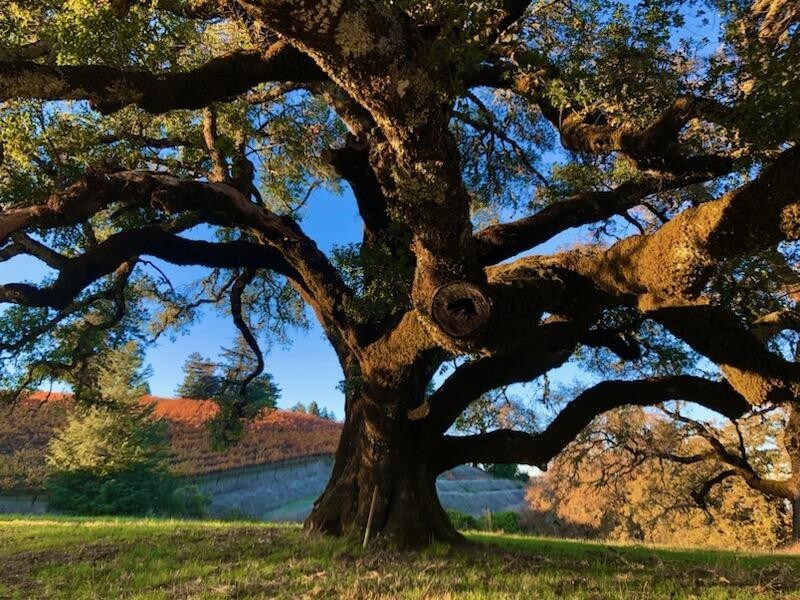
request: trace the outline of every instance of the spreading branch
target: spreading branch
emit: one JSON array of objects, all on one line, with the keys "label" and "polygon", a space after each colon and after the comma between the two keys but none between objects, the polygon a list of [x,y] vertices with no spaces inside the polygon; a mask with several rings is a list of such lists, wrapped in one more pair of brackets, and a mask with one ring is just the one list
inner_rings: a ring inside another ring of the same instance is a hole
[{"label": "spreading branch", "polygon": [[510,430],[499,430],[484,434],[469,436],[445,436],[438,446],[436,452],[436,471],[440,472],[456,465],[470,462],[491,463],[512,463],[529,464],[545,468],[548,461],[560,452],[597,416],[612,409],[627,405],[649,406],[676,399],[691,401],[734,419],[745,413],[749,408],[748,402],[726,382],[716,382],[693,376],[674,376],[634,381],[604,381],[581,393],[566,406],[543,432],[531,434]]},{"label": "spreading branch", "polygon": [[491,226],[478,231],[474,236],[482,265],[492,265],[545,242],[567,229],[605,220],[631,209],[653,194],[673,190],[704,181],[705,175],[674,178],[660,177],[625,183],[610,191],[592,191],[582,192],[548,206],[533,215],[514,221]]},{"label": "spreading branch", "polygon": [[9,302],[34,307],[48,307],[63,311],[77,297],[82,290],[101,278],[115,271],[119,266],[135,256],[144,255],[156,257],[177,265],[200,265],[210,267],[235,268],[244,265],[272,270],[290,277],[297,277],[296,273],[279,252],[270,247],[242,241],[219,243],[189,240],[167,232],[157,226],[134,230],[127,230],[113,235],[83,254],[68,260],[53,283],[44,288],[22,283],[11,283],[0,286],[0,302]]},{"label": "spreading branch", "polygon": [[46,100],[88,100],[101,113],[111,113],[133,104],[150,113],[162,113],[177,109],[200,109],[214,102],[241,95],[261,83],[291,81],[300,83],[323,80],[325,76],[311,59],[284,42],[276,42],[265,52],[241,51],[212,59],[195,70],[184,72],[153,73],[142,71],[128,71],[102,65],[67,65],[55,66],[26,61],[0,62],[0,101],[20,98]]}]

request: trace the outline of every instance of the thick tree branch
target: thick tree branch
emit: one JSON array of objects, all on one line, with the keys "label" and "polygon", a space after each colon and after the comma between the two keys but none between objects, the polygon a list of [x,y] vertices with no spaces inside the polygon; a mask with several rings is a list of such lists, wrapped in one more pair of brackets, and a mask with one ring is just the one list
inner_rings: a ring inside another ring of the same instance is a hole
[{"label": "thick tree branch", "polygon": [[528,74],[518,65],[519,59],[512,61],[499,60],[490,65],[485,65],[469,78],[469,85],[482,85],[513,90],[537,104],[545,118],[559,131],[562,147],[571,151],[604,155],[616,152],[626,155],[641,169],[681,175],[696,174],[711,178],[723,175],[733,168],[731,157],[715,155],[688,155],[683,152],[678,135],[691,119],[699,117],[715,122],[723,120],[731,114],[732,110],[710,99],[688,96],[680,96],[657,118],[645,126],[626,124],[610,125],[604,115],[571,106],[563,107],[554,106],[544,92],[547,82],[558,77],[558,69],[540,56],[530,55],[525,67],[537,70]]},{"label": "thick tree branch", "polygon": [[38,337],[51,330],[65,319],[88,309],[98,302],[103,301],[114,301],[115,311],[113,318],[118,321],[122,318],[125,304],[124,291],[136,261],[130,260],[123,263],[114,271],[112,280],[108,287],[79,300],[71,303],[46,322],[25,331],[15,341],[5,341],[0,344],[0,351],[14,353],[26,345],[35,341]]},{"label": "thick tree branch", "polygon": [[244,377],[239,383],[239,398],[245,399],[248,385],[264,371],[264,357],[257,340],[246,320],[243,313],[242,297],[246,288],[255,278],[256,270],[252,268],[247,268],[236,277],[230,291],[230,298],[231,312],[234,323],[245,341],[256,357],[256,364],[253,370]]},{"label": "thick tree branch", "polygon": [[208,177],[209,181],[216,182],[226,182],[229,178],[229,170],[226,158],[219,148],[219,139],[216,110],[210,106],[205,106],[202,112],[203,136],[205,145],[211,160],[211,170]]},{"label": "thick tree branch", "polygon": [[705,482],[703,484],[698,490],[692,491],[690,495],[700,508],[707,511],[707,499],[708,495],[714,487],[729,478],[737,475],[738,471],[734,469],[730,469],[722,471]]},{"label": "thick tree branch", "polygon": [[104,113],[111,113],[133,103],[149,113],[162,113],[177,109],[199,109],[213,102],[243,94],[253,87],[264,82],[306,82],[323,80],[325,76],[311,59],[284,42],[276,42],[264,53],[243,51],[212,59],[204,65],[192,71],[184,72],[154,73],[139,71],[127,71],[101,65],[69,65],[55,66],[23,61],[0,62],[0,101],[16,99],[63,100],[89,100],[96,109]]},{"label": "thick tree branch", "polygon": [[48,55],[52,49],[50,43],[44,40],[39,40],[31,43],[16,47],[5,47],[0,45],[0,62],[21,61],[29,61],[38,59]]},{"label": "thick tree branch", "polygon": [[705,175],[675,178],[652,178],[641,181],[625,183],[610,191],[591,191],[580,193],[550,205],[533,215],[511,222],[491,226],[477,232],[474,236],[482,265],[492,265],[545,242],[556,235],[568,229],[608,219],[633,207],[652,194],[676,189],[704,181]]},{"label": "thick tree branch", "polygon": [[488,269],[490,280],[522,281],[550,265],[558,265],[580,277],[584,277],[617,302],[633,304],[705,355],[721,364],[724,372],[736,389],[755,404],[771,399],[791,399],[799,389],[800,375],[797,366],[769,353],[761,342],[724,310],[710,306],[701,295],[714,272],[726,260],[772,247],[781,241],[800,237],[800,196],[795,181],[800,165],[800,151],[790,148],[754,180],[718,199],[684,211],[652,235],[630,237],[600,252],[577,250],[550,258],[528,257]]},{"label": "thick tree branch", "polygon": [[348,182],[352,188],[365,229],[364,241],[368,243],[376,240],[389,226],[391,222],[388,212],[388,207],[383,189],[375,174],[369,161],[369,150],[367,144],[358,141],[352,136],[348,134],[345,146],[328,150],[323,157],[334,169],[338,175]]},{"label": "thick tree branch", "polygon": [[[167,174],[138,171],[125,171],[104,175],[92,175],[63,191],[55,193],[43,204],[0,212],[0,244],[13,232],[34,228],[52,228],[78,224],[97,212],[115,203],[120,203],[127,210],[145,207],[158,209],[167,214],[195,212],[202,222],[247,230],[280,255],[291,271],[290,279],[298,284],[298,289],[315,311],[327,333],[337,340],[344,336],[345,344],[351,348],[356,347],[359,333],[346,314],[345,305],[353,293],[327,258],[291,218],[278,216],[265,208],[251,202],[240,192],[229,185],[181,179]],[[47,296],[37,298],[37,289],[22,285],[5,289],[7,300],[38,305],[54,305]],[[342,351],[344,347],[336,341],[337,348]]]},{"label": "thick tree branch", "polygon": [[19,252],[14,252],[14,254],[23,253],[37,258],[49,266],[58,269],[62,268],[68,260],[66,256],[54,251],[45,245],[22,233],[16,233],[11,236],[13,242],[10,248],[18,248]]},{"label": "thick tree branch", "polygon": [[492,277],[513,280],[516,271],[523,275],[544,265],[558,265],[590,280],[607,293],[619,297],[638,298],[641,307],[655,306],[664,299],[678,299],[689,303],[700,294],[719,265],[730,258],[747,255],[774,246],[781,241],[800,239],[800,192],[795,184],[796,174],[800,168],[800,150],[794,148],[784,152],[774,163],[766,167],[756,179],[718,199],[684,211],[651,235],[631,236],[603,251],[588,251],[580,249],[551,257],[526,257],[509,264],[495,267],[489,270]]},{"label": "thick tree branch", "polygon": [[782,310],[771,312],[760,317],[752,324],[752,332],[761,339],[766,340],[785,330],[800,331],[800,314],[795,310]]},{"label": "thick tree branch", "polygon": [[[706,508],[706,499],[713,487],[730,477],[738,476],[752,489],[771,497],[783,498],[792,500],[800,497],[800,480],[796,477],[792,477],[782,480],[766,477],[762,477],[750,463],[742,452],[737,453],[731,452],[713,432],[697,423],[698,428],[694,430],[711,446],[708,451],[689,456],[685,456],[656,450],[636,448],[634,452],[644,458],[664,460],[680,464],[694,464],[707,461],[714,461],[729,468],[722,471],[704,483],[700,488],[691,494],[693,498],[701,508]],[[684,419],[691,423],[696,423],[691,419]]]},{"label": "thick tree branch", "polygon": [[649,406],[670,400],[681,399],[697,403],[735,420],[750,408],[748,402],[726,382],[715,382],[692,376],[674,376],[640,381],[604,381],[585,391],[568,404],[542,433],[532,434],[509,430],[499,430],[486,434],[471,436],[445,436],[439,444],[434,454],[435,470],[439,472],[467,462],[532,464],[545,469],[548,461],[561,451],[597,416],[612,409],[627,405]]},{"label": "thick tree branch", "polygon": [[582,340],[585,345],[591,347],[604,347],[610,350],[621,359],[627,361],[634,361],[640,359],[642,355],[642,351],[639,342],[626,334],[626,330],[612,330],[599,328],[588,331]]},{"label": "thick tree branch", "polygon": [[521,20],[532,3],[532,0],[505,0],[502,4],[503,10],[503,15],[495,27],[497,34],[493,37],[497,38]]},{"label": "thick tree branch", "polygon": [[718,364],[728,380],[752,405],[762,405],[767,402],[790,402],[800,394],[800,364],[788,361],[769,351],[759,337],[746,329],[738,317],[725,308],[707,305],[703,306],[681,305],[654,308],[646,312],[647,316],[660,323],[675,335]]},{"label": "thick tree branch", "polygon": [[243,266],[268,269],[285,275],[290,278],[299,278],[294,270],[277,250],[270,247],[243,241],[216,243],[188,240],[167,232],[158,227],[124,231],[113,235],[80,256],[68,260],[53,283],[43,288],[21,283],[11,283],[0,286],[0,302],[10,302],[35,307],[49,307],[63,311],[87,287],[102,277],[114,272],[119,266],[135,256],[146,255],[157,257],[177,265],[201,265],[211,267],[235,268]]},{"label": "thick tree branch", "polygon": [[569,150],[599,154],[621,152],[634,160],[639,168],[645,170],[649,169],[677,174],[705,173],[709,176],[719,176],[731,170],[733,161],[728,157],[711,155],[688,156],[682,153],[678,137],[680,132],[690,119],[702,114],[711,103],[717,110],[722,110],[717,105],[694,97],[684,96],[676,99],[673,104],[656,119],[645,127],[638,127],[629,125],[613,126],[592,123],[589,117],[577,111],[559,111],[540,100],[544,115],[556,126],[560,133],[563,146]]},{"label": "thick tree branch", "polygon": [[487,392],[510,384],[531,381],[564,363],[570,355],[574,346],[565,349],[554,343],[556,337],[551,337],[550,344],[532,344],[526,349],[519,348],[516,352],[475,359],[458,367],[427,400],[426,425],[435,434],[442,434],[449,429],[463,411],[474,401]]}]

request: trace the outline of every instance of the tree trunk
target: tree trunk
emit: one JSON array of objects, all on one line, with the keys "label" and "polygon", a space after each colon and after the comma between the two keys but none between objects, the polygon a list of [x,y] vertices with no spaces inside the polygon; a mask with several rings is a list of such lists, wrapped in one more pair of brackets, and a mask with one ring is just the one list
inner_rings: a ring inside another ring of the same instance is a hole
[{"label": "tree trunk", "polygon": [[365,393],[358,393],[357,398],[347,400],[346,417],[331,479],[305,523],[307,529],[335,535],[362,537],[365,531],[374,490],[378,488],[376,508],[371,527],[371,537],[378,537],[403,547],[427,545],[433,541],[458,542],[464,538],[455,530],[440,503],[435,488],[435,477],[429,470],[430,444],[424,442],[413,421],[407,420],[407,402],[394,401],[382,394],[384,401],[370,399]]},{"label": "tree trunk", "polygon": [[791,500],[792,512],[792,520],[791,543],[794,544],[800,542],[800,498],[794,498]]}]

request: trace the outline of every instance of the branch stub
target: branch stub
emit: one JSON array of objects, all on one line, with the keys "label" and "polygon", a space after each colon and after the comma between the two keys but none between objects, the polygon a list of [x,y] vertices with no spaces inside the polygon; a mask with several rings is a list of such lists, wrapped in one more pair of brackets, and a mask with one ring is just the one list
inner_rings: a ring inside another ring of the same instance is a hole
[{"label": "branch stub", "polygon": [[433,295],[431,313],[434,320],[439,327],[451,337],[464,337],[474,333],[486,323],[491,311],[491,301],[476,285],[460,281],[446,284],[439,287]]}]

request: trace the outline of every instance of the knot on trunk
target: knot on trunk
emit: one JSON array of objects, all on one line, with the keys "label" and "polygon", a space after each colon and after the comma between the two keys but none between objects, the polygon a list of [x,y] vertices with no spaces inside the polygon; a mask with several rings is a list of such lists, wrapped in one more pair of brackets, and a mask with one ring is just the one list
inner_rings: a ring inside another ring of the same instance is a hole
[{"label": "knot on trunk", "polygon": [[475,285],[464,282],[453,282],[440,286],[435,292],[432,299],[431,314],[437,325],[451,337],[463,337],[474,333],[482,327],[488,319],[491,311],[491,303],[488,297]]}]

